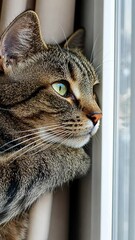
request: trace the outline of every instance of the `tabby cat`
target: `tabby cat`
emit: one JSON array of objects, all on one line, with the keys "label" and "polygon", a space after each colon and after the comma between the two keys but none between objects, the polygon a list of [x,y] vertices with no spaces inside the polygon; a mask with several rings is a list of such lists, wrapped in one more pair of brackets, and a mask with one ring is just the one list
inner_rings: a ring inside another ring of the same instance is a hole
[{"label": "tabby cat", "polygon": [[59,45],[46,45],[42,38],[38,18],[35,12],[31,11],[26,11],[20,15],[10,24],[2,35],[0,41],[0,240],[22,240],[27,239],[28,215],[28,210],[33,203],[43,194],[52,191],[56,187],[74,178],[85,174],[90,166],[90,161],[89,157],[82,148],[97,131],[102,114],[100,109],[96,102],[92,87],[99,82],[93,67],[83,55],[81,49],[83,45],[84,30],[80,29],[70,37],[62,47]]}]

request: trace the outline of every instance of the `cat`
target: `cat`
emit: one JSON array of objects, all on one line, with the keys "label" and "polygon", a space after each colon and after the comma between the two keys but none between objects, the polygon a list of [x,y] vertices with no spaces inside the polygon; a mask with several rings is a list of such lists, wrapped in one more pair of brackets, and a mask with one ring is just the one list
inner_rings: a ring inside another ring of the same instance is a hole
[{"label": "cat", "polygon": [[0,239],[5,240],[22,240],[27,239],[27,232],[29,217],[29,209],[34,202],[43,194],[48,193],[64,183],[86,174],[90,166],[90,158],[84,151],[83,147],[98,130],[102,113],[96,101],[93,89],[94,85],[98,84],[98,78],[93,67],[82,53],[84,42],[84,30],[80,29],[73,34],[69,38],[62,46],[58,45],[47,45],[42,39],[39,21],[37,14],[33,11],[29,10],[19,15],[7,28],[2,35],[0,41],[0,146]]}]

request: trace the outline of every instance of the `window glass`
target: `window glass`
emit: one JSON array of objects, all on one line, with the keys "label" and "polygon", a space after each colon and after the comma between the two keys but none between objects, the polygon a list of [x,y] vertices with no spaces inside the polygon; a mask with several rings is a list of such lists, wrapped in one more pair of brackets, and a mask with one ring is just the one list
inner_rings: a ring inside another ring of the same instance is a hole
[{"label": "window glass", "polygon": [[135,129],[131,129],[131,121],[132,123],[131,114],[131,95],[132,73],[132,69],[131,67],[133,59],[132,52],[132,6],[132,0],[116,0],[116,23],[115,54],[115,85],[114,108],[114,158],[114,164],[113,201],[113,240],[129,240],[129,217],[130,187],[130,172],[131,168],[130,164],[131,156],[131,132]]}]

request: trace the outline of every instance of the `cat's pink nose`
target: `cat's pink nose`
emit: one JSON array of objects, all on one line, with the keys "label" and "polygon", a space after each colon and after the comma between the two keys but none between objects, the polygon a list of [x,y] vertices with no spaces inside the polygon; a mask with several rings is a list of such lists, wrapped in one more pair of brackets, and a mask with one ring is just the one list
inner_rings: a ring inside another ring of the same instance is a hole
[{"label": "cat's pink nose", "polygon": [[102,117],[102,113],[100,112],[92,112],[94,113],[87,114],[87,117],[92,121],[95,126],[96,124]]}]

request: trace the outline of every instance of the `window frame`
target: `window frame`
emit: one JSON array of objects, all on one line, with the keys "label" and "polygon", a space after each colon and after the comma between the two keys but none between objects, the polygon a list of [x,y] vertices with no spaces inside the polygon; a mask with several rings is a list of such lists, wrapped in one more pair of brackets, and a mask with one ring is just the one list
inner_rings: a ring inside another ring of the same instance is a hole
[{"label": "window frame", "polygon": [[[91,240],[112,240],[112,211],[113,177],[113,146],[114,138],[113,134],[114,124],[114,73],[115,75],[114,67],[115,33],[115,0],[103,0],[103,11],[101,17],[99,2],[100,1],[96,0],[94,3],[95,14],[94,19],[96,22],[96,24],[94,20],[94,35],[96,40],[99,29],[98,30],[99,19],[103,18],[103,24],[102,28],[103,34],[102,40],[100,40],[99,44],[102,45],[103,50],[102,55],[102,79],[101,83],[102,87],[102,94],[101,99],[103,115],[102,124],[101,136],[100,138],[101,142],[97,147],[96,138],[93,142],[93,160],[94,162],[92,170],[92,202],[91,207],[92,211],[91,220]],[[100,177],[100,182],[98,181],[96,176]],[[97,209],[101,209],[100,210],[97,216]]]}]

